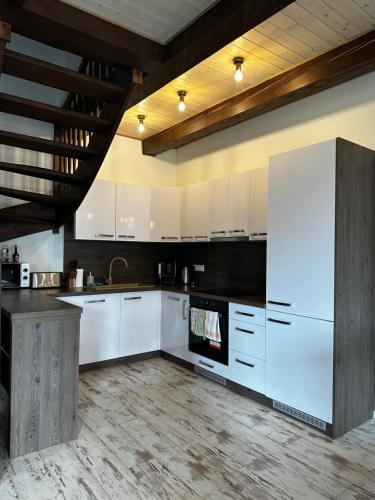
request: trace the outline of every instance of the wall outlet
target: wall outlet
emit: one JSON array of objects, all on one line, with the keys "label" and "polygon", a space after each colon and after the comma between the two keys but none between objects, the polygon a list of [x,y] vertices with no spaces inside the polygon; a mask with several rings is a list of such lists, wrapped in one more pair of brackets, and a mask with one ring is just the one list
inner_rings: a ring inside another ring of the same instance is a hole
[{"label": "wall outlet", "polygon": [[204,272],[205,270],[205,266],[203,265],[196,265],[195,263],[194,268],[194,270],[197,272]]}]

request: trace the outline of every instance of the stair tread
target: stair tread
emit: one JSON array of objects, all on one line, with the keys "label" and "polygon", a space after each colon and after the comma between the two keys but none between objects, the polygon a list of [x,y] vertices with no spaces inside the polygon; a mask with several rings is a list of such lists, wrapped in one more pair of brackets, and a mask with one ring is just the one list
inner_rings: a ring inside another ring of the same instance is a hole
[{"label": "stair tread", "polygon": [[81,175],[75,174],[70,174],[49,169],[33,166],[22,164],[14,164],[0,161],[0,171],[5,171],[44,179],[58,182],[62,182],[68,184],[80,184],[87,181],[87,177]]},{"label": "stair tread", "polygon": [[110,121],[87,114],[38,102],[24,98],[3,93],[0,92],[0,107],[2,112],[8,113],[60,125],[70,126],[79,129],[93,131],[99,131],[104,130],[111,125]]},{"label": "stair tread", "polygon": [[20,190],[12,188],[0,187],[0,195],[27,201],[35,202],[41,204],[58,207],[65,206],[70,204],[76,202],[76,200],[66,198],[62,198],[50,195],[43,194]]},{"label": "stair tread", "polygon": [[55,155],[63,156],[85,160],[96,156],[99,152],[95,149],[66,144],[52,140],[11,132],[0,130],[0,144],[47,153]]}]

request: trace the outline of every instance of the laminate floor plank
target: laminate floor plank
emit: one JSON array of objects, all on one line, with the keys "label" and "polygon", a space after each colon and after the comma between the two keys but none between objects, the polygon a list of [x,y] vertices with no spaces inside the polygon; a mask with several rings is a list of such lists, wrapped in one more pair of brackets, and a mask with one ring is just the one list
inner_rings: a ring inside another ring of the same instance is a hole
[{"label": "laminate floor plank", "polygon": [[[79,421],[79,439],[9,461],[5,451],[6,424],[0,430],[0,500],[191,500],[201,499],[212,500],[252,500],[315,499],[360,500],[375,499],[375,420],[371,421],[335,441],[313,429],[233,392],[224,387],[166,360],[157,358],[80,374]],[[0,394],[0,408],[6,408],[6,401]]]}]

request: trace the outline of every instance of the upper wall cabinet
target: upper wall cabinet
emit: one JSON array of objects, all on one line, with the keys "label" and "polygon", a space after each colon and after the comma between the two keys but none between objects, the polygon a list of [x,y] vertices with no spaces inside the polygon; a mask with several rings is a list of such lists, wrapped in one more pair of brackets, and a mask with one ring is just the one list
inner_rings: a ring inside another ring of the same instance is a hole
[{"label": "upper wall cabinet", "polygon": [[250,175],[250,239],[267,239],[267,224],[268,202],[268,167],[251,170]]},{"label": "upper wall cabinet", "polygon": [[177,187],[159,187],[151,189],[151,203],[150,238],[151,241],[172,242],[180,241],[181,231],[181,188]]},{"label": "upper wall cabinet", "polygon": [[88,193],[75,215],[75,235],[76,239],[103,240],[114,240],[116,232],[115,220],[116,208],[116,183],[99,180],[95,180]]},{"label": "upper wall cabinet", "polygon": [[210,206],[209,202],[210,196],[210,183],[206,181],[183,187],[182,190],[182,226],[181,241],[207,241],[209,238],[209,216]]},{"label": "upper wall cabinet", "polygon": [[247,171],[233,176],[215,179],[210,182],[210,234],[211,238],[249,236],[250,187],[250,172]]},{"label": "upper wall cabinet", "polygon": [[150,209],[151,189],[145,186],[119,183],[117,185],[116,214],[116,239],[122,241],[149,241],[150,237]]}]

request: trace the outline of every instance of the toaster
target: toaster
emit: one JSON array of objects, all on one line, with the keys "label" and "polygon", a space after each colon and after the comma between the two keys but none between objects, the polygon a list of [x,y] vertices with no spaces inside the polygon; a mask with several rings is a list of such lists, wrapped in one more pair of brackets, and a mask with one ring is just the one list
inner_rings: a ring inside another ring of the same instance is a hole
[{"label": "toaster", "polygon": [[60,288],[62,284],[62,272],[32,272],[31,275],[31,288],[35,289],[48,288]]}]

